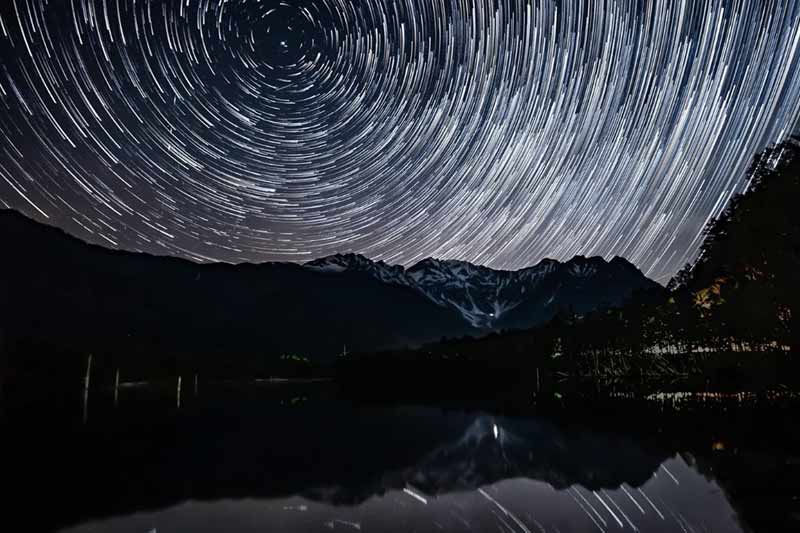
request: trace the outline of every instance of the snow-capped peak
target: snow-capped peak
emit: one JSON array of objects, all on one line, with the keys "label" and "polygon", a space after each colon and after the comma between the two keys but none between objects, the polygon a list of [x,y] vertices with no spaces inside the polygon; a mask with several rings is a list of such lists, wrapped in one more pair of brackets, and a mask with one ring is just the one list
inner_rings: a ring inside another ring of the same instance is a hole
[{"label": "snow-capped peak", "polygon": [[359,270],[367,268],[374,262],[360,254],[348,253],[346,254],[338,254],[326,257],[320,258],[305,264],[306,267],[313,270],[341,272],[347,270]]},{"label": "snow-capped peak", "polygon": [[391,283],[403,285],[407,285],[405,270],[402,266],[396,265],[390,265],[382,261],[373,261],[360,254],[348,253],[346,254],[338,254],[317,259],[307,263],[304,266],[309,269],[321,272],[331,272],[335,273],[346,272],[367,272],[373,277],[387,283]]},{"label": "snow-capped peak", "polygon": [[632,270],[646,282],[646,278],[632,265],[623,259],[615,258],[609,263],[602,258],[577,256],[565,263],[546,258],[534,266],[515,271],[496,270],[464,261],[427,258],[406,269],[402,266],[388,264],[382,261],[373,261],[360,254],[347,253],[321,258],[305,264],[306,268],[322,272],[338,273],[345,272],[363,272],[382,282],[409,287],[417,291],[438,305],[452,309],[457,312],[474,327],[491,329],[501,322],[505,315],[525,301],[533,299],[540,300],[542,307],[557,305],[558,293],[565,283],[547,282],[559,276],[566,276],[578,280],[588,280],[607,270],[626,271]]}]

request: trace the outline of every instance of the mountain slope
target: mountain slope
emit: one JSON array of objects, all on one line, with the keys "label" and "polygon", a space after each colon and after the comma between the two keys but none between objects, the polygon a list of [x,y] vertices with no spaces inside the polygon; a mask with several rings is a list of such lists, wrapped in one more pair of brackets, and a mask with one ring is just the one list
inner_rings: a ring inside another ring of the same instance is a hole
[{"label": "mountain slope", "polygon": [[387,284],[354,272],[334,277],[293,264],[232,265],[224,264],[202,265],[179,259],[115,251],[84,243],[58,230],[35,222],[13,212],[0,212],[0,241],[7,253],[0,265],[0,296],[4,301],[0,315],[6,335],[16,342],[31,342],[82,351],[117,352],[129,351],[143,358],[150,353],[172,353],[179,361],[200,354],[213,354],[228,362],[234,353],[238,364],[257,365],[260,357],[285,353],[321,358],[332,358],[346,346],[349,351],[372,350],[405,345],[415,345],[447,336],[460,336],[476,332],[456,314],[429,301],[408,287]]},{"label": "mountain slope", "polygon": [[407,269],[356,255],[337,255],[301,265],[288,263],[244,264],[197,264],[186,260],[111,250],[75,239],[60,230],[36,222],[12,211],[0,212],[0,241],[7,255],[0,263],[1,332],[8,342],[43,352],[54,349],[83,354],[91,352],[125,359],[127,365],[142,366],[142,374],[156,369],[167,373],[188,367],[215,373],[244,372],[252,376],[266,358],[289,354],[329,361],[346,348],[348,352],[373,351],[422,344],[448,337],[483,334],[493,329],[529,327],[541,323],[568,306],[579,311],[622,302],[634,289],[656,286],[625,260],[578,257],[565,263],[546,260],[533,267],[513,272],[496,270],[464,262],[427,259]]},{"label": "mountain slope", "polygon": [[547,259],[532,267],[516,271],[496,270],[462,261],[426,259],[409,268],[372,261],[363,256],[355,254],[340,254],[305,263],[306,268],[319,272],[334,273],[360,272],[385,283],[412,288],[438,305],[456,312],[475,328],[493,330],[507,328],[526,328],[540,324],[552,317],[560,309],[571,308],[578,312],[586,312],[603,306],[620,305],[636,290],[659,288],[657,284],[644,276],[634,265],[623,259],[617,257],[608,262],[599,257],[586,258],[578,256],[564,263]]}]

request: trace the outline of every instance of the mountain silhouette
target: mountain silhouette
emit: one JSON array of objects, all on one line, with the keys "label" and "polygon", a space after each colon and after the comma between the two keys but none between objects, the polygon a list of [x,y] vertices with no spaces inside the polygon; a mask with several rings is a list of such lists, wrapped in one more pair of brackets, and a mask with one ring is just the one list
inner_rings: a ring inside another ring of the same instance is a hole
[{"label": "mountain silhouette", "polygon": [[9,342],[29,338],[66,348],[101,351],[135,350],[144,358],[149,351],[216,354],[228,358],[237,355],[300,354],[319,358],[332,357],[346,348],[355,351],[385,346],[414,344],[446,336],[458,336],[477,333],[459,317],[405,286],[390,285],[357,273],[332,277],[295,264],[271,263],[257,265],[197,264],[186,260],[110,250],[85,243],[51,227],[44,226],[11,211],[0,213],[0,238],[8,253],[0,265],[0,293],[3,297],[3,322]]},{"label": "mountain silhouette", "polygon": [[430,259],[408,269],[352,255],[327,258],[302,265],[290,263],[239,264],[200,264],[180,259],[113,250],[89,244],[10,210],[0,212],[0,238],[8,253],[0,264],[3,335],[11,351],[97,353],[124,359],[126,365],[168,373],[187,367],[215,374],[236,366],[238,373],[258,369],[262,358],[291,354],[318,360],[330,360],[343,351],[358,352],[419,345],[445,337],[477,336],[502,327],[528,327],[548,319],[561,308],[590,309],[621,302],[636,288],[655,285],[624,259],[577,258],[565,263],[547,260],[534,267],[514,272],[498,271],[465,263]]}]

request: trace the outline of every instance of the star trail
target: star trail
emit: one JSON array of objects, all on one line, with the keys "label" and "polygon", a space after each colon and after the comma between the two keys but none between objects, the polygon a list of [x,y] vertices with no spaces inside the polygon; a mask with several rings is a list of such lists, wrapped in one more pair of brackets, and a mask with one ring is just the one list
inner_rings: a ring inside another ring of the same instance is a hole
[{"label": "star trail", "polygon": [[800,115],[800,0],[645,1],[417,0],[5,0],[0,8],[0,204],[64,228],[83,239],[110,247],[181,256],[198,261],[302,261],[339,252],[356,252],[389,262],[409,264],[429,256],[467,260],[496,268],[519,269],[546,257],[565,260],[576,254],[626,257],[662,283],[697,253],[704,225],[746,186],[744,174],[757,151],[790,135]]}]

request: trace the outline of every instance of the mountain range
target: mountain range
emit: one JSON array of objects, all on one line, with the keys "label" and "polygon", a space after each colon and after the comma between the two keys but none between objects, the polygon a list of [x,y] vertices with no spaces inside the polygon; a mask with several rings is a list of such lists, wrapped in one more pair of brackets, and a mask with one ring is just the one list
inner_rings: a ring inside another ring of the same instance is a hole
[{"label": "mountain range", "polygon": [[660,288],[626,260],[577,257],[564,263],[547,259],[532,267],[516,271],[495,270],[461,261],[428,259],[408,268],[352,254],[335,255],[306,263],[200,264],[181,259],[113,250],[90,244],[13,211],[1,211],[0,238],[6,257],[0,264],[0,295],[4,303],[1,315],[6,342],[58,347],[63,350],[138,353],[168,352],[188,360],[197,353],[223,355],[225,362],[248,355],[251,366],[265,355],[296,354],[319,359],[331,358],[343,351],[371,351],[403,346],[416,346],[445,337],[477,336],[505,328],[526,328],[543,323],[563,308],[579,312],[621,304],[634,290]]},{"label": "mountain range", "polygon": [[606,306],[615,306],[624,302],[634,290],[657,288],[657,284],[647,278],[632,264],[623,258],[615,257],[609,262],[600,257],[577,256],[564,263],[546,258],[534,266],[514,271],[497,270],[457,260],[426,259],[407,269],[400,266],[372,260],[357,254],[339,254],[306,263],[304,267],[320,272],[334,273],[361,272],[386,284],[411,288],[439,306],[453,311],[475,328],[489,330],[529,327],[540,324],[554,315],[557,310],[570,308],[579,313]]}]

